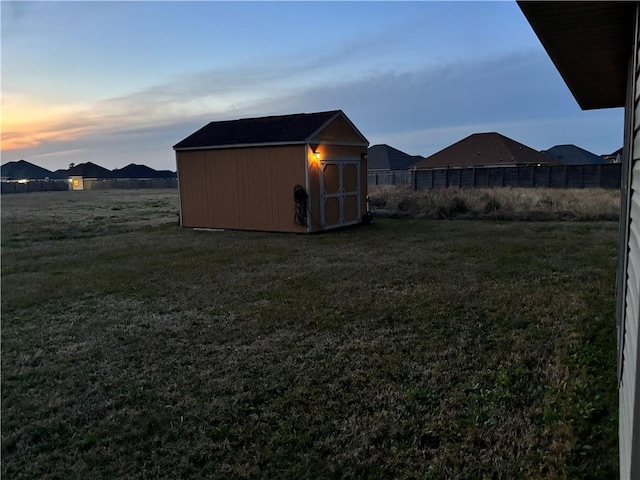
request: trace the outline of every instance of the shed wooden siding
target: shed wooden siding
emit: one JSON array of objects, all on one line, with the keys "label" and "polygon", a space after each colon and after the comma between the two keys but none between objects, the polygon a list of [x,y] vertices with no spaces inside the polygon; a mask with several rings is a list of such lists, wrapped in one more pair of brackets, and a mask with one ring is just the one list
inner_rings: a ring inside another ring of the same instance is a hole
[{"label": "shed wooden siding", "polygon": [[295,205],[293,199],[293,187],[297,184],[306,186],[306,175],[304,161],[304,145],[294,146],[284,146],[181,151],[176,152],[181,200],[181,222],[184,227],[207,227],[270,231],[303,232],[307,229],[294,223]]},{"label": "shed wooden siding", "polygon": [[638,377],[640,370],[640,359],[638,355],[640,304],[640,46],[640,9],[636,5],[634,46],[630,67],[629,91],[626,109],[626,138],[625,153],[626,183],[623,187],[623,206],[626,210],[621,217],[625,230],[619,254],[623,260],[623,287],[619,293],[619,313],[623,330],[620,389],[619,394],[619,412],[620,478],[640,478],[640,383]]},{"label": "shed wooden siding", "polygon": [[[367,158],[366,160],[367,147],[324,144],[320,144],[315,148],[315,152],[320,154],[320,160],[315,159],[313,148],[309,147],[307,153],[309,174],[310,224],[310,230],[313,232],[323,229],[320,223],[321,214],[320,207],[320,188],[321,160],[338,160],[357,161],[360,165],[360,207],[361,217],[366,211],[367,179]],[[355,206],[348,204],[346,208],[350,211],[357,211],[357,204]],[[349,133],[353,131],[349,126]],[[357,138],[361,143],[361,138]],[[327,212],[331,215],[332,211]]]},{"label": "shed wooden siding", "polygon": [[309,139],[309,143],[336,142],[361,144],[363,141],[361,137],[355,132],[347,120],[342,117],[337,117],[332,121],[316,135],[313,138]]}]

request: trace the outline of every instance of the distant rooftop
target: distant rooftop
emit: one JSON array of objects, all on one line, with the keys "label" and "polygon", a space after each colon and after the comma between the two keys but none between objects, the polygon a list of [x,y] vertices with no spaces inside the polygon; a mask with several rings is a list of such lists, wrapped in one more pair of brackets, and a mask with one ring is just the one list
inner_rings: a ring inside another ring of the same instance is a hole
[{"label": "distant rooftop", "polygon": [[424,159],[424,157],[408,154],[385,144],[370,146],[367,152],[367,166],[368,170],[406,170],[410,168],[417,162]]},{"label": "distant rooftop", "polygon": [[601,156],[595,154],[573,144],[567,144],[563,145],[557,145],[547,150],[543,150],[542,152],[555,158],[562,163],[566,165],[600,164],[605,163],[605,159]]},{"label": "distant rooftop", "polygon": [[432,155],[417,163],[415,168],[432,168],[478,166],[493,166],[523,164],[561,164],[558,160],[512,139],[496,132],[473,134]]}]

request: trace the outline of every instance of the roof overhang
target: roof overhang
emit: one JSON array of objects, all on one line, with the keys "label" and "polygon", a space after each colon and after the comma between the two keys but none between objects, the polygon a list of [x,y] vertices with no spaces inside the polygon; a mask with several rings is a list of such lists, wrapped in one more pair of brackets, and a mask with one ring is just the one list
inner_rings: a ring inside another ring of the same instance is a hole
[{"label": "roof overhang", "polygon": [[632,48],[634,13],[637,2],[595,2],[557,1],[553,2],[531,1],[517,1],[520,8],[581,108],[585,110],[602,108],[621,107],[625,106],[628,66]]},{"label": "roof overhang", "polygon": [[363,147],[367,147],[369,143],[340,142],[336,141],[324,142],[323,141],[317,142],[310,142],[307,140],[303,141],[258,143],[236,144],[232,144],[211,146],[187,147],[180,148],[172,147],[176,151],[211,150],[218,149],[246,148],[261,147],[295,146],[298,145],[325,144],[345,146]]},{"label": "roof overhang", "polygon": [[180,148],[172,147],[176,151],[206,150],[219,149],[242,148],[259,147],[289,146],[296,145],[303,145],[307,143],[304,141],[293,141],[291,142],[281,142],[259,143],[233,144],[221,145],[210,146],[188,147]]}]

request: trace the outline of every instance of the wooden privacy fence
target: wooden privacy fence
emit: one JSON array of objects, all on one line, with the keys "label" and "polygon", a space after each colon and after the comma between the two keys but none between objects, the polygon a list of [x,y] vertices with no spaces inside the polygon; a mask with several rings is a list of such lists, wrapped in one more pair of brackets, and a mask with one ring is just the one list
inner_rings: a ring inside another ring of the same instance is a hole
[{"label": "wooden privacy fence", "polygon": [[165,178],[163,179],[100,179],[90,182],[84,181],[85,189],[89,189],[93,190],[100,189],[137,189],[160,188],[178,188],[177,178]]},{"label": "wooden privacy fence", "polygon": [[368,185],[410,185],[412,180],[411,171],[407,170],[405,171],[394,171],[368,172]]},{"label": "wooden privacy fence", "polygon": [[67,180],[59,181],[50,181],[45,180],[41,181],[29,181],[28,183],[6,182],[0,182],[1,194],[16,193],[22,193],[44,191],[65,191],[70,189]]},{"label": "wooden privacy fence", "polygon": [[[84,190],[117,189],[139,189],[162,188],[178,188],[177,178],[168,178],[166,179],[84,179],[83,184]],[[69,183],[65,178],[64,180],[34,181],[29,181],[28,183],[6,182],[1,182],[1,194],[14,193],[22,193],[44,191],[65,191],[70,190]]]},{"label": "wooden privacy fence", "polygon": [[540,166],[488,167],[476,167],[449,169],[411,170],[411,183],[414,190],[454,187],[469,188],[522,187],[573,188],[596,188],[617,189],[621,188],[621,164],[612,164]]}]

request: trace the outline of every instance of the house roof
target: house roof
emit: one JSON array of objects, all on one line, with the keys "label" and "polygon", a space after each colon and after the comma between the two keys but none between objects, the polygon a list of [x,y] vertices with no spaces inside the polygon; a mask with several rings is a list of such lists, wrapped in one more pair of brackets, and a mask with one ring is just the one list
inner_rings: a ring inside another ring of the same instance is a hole
[{"label": "house roof", "polygon": [[211,122],[173,146],[174,150],[266,145],[271,144],[289,144],[304,143],[311,138],[329,123],[341,115],[362,139],[364,143],[368,143],[366,139],[355,127],[341,110],[333,110],[324,112],[296,114]]},{"label": "house roof", "polygon": [[592,109],[614,107],[621,107],[625,105],[628,61],[630,57],[633,37],[633,26],[635,2],[590,2],[574,1],[568,2],[518,1],[517,3],[578,103],[582,109]]},{"label": "house roof", "polygon": [[560,162],[554,158],[531,148],[496,132],[473,134],[434,154],[415,164],[415,168],[432,168],[478,166],[493,166],[523,164],[559,164]]},{"label": "house roof", "polygon": [[367,166],[368,170],[407,170],[417,162],[423,159],[424,157],[408,154],[385,144],[370,146],[367,152]]},{"label": "house roof", "polygon": [[68,170],[64,169],[58,169],[54,171],[53,171],[50,177],[50,178],[55,179],[67,179],[68,177],[68,173],[67,175]]},{"label": "house roof", "polygon": [[14,179],[37,179],[54,178],[51,171],[33,164],[22,159],[22,160],[7,162],[0,167],[1,170],[0,175],[7,178]]},{"label": "house roof", "polygon": [[567,144],[565,145],[557,145],[550,148],[551,149],[543,150],[542,152],[555,158],[565,165],[573,165],[598,164],[605,163],[605,159],[601,156],[595,154],[572,144]]},{"label": "house roof", "polygon": [[623,151],[623,149],[622,147],[613,152],[608,154],[603,154],[602,157],[615,157],[619,155],[622,155]]},{"label": "house roof", "polygon": [[[87,163],[82,163],[70,168],[66,171],[66,176],[80,176],[90,178],[112,178],[111,172],[107,169],[95,164],[91,162],[85,162]],[[64,174],[64,171],[59,172]]]},{"label": "house roof", "polygon": [[159,171],[145,165],[134,164],[132,163],[120,169],[114,169],[111,173],[112,177],[117,178],[135,178],[139,179],[144,178],[176,178],[176,173],[167,170]]}]

